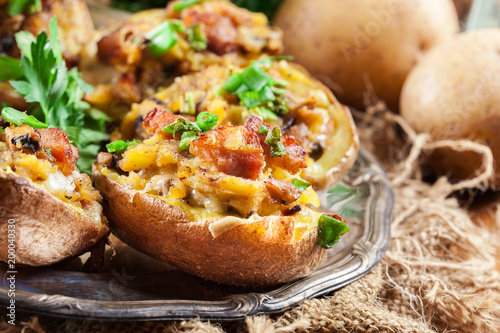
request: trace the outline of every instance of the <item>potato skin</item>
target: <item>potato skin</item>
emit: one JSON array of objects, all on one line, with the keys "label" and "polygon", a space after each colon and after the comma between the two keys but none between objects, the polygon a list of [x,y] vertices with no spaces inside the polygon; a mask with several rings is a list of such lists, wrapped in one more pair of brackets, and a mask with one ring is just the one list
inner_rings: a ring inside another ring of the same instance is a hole
[{"label": "potato skin", "polygon": [[285,54],[292,54],[298,63],[302,64],[315,76],[327,83],[342,103],[358,107],[364,107],[364,95],[367,90],[365,81],[369,80],[376,95],[387,103],[390,108],[396,110],[398,106],[400,91],[406,75],[424,51],[452,37],[459,29],[457,14],[451,0],[420,0],[416,1],[394,0],[366,0],[362,1],[326,0],[305,1],[299,0],[286,0],[278,10],[274,23],[284,31]]},{"label": "potato skin", "polygon": [[[455,39],[439,46],[429,52],[410,73],[404,85],[401,100],[401,114],[412,127],[419,132],[430,133],[434,139],[468,139],[487,144],[492,150],[497,167],[500,163],[500,29],[486,29],[460,34]],[[434,167],[439,171],[447,173],[458,178],[465,178],[473,174],[477,169],[477,160],[462,155],[443,152],[444,156],[441,160],[433,159]],[[500,171],[498,171],[492,185],[500,185]]]},{"label": "potato skin", "polygon": [[109,232],[109,228],[93,221],[88,217],[78,212],[46,191],[33,185],[28,179],[0,170],[0,245],[0,260],[8,263],[8,240],[9,220],[14,220],[16,241],[15,243],[16,265],[39,266],[49,265],[82,253],[90,249],[95,243]]},{"label": "potato skin", "polygon": [[104,210],[114,234],[132,247],[155,258],[171,264],[191,274],[221,283],[244,286],[256,286],[273,285],[294,280],[307,275],[317,268],[326,256],[327,250],[316,245],[317,230],[310,232],[296,243],[263,241],[262,236],[250,231],[248,225],[242,225],[234,228],[214,239],[209,230],[210,221],[189,222],[183,211],[166,203],[160,199],[127,188],[104,176],[94,163],[93,176],[96,186],[105,198]]}]

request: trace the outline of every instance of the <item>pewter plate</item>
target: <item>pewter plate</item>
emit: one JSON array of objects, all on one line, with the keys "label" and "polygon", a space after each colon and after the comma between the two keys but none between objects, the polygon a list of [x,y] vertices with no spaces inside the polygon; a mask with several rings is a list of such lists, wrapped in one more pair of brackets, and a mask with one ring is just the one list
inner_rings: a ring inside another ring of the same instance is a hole
[{"label": "pewter plate", "polygon": [[[188,319],[235,320],[258,314],[278,313],[295,306],[305,300],[337,290],[367,274],[380,260],[388,244],[393,201],[392,191],[383,171],[373,156],[362,148],[354,166],[341,183],[347,191],[333,193],[327,190],[320,193],[322,209],[327,212],[341,211],[352,229],[329,251],[324,263],[309,276],[284,285],[258,289],[235,287],[218,284],[189,275],[148,257],[115,240],[117,255],[111,259],[111,250],[107,250],[105,267],[101,273],[86,273],[82,271],[84,256],[46,268],[17,268],[15,299],[17,309],[43,315],[98,320],[167,320]],[[8,305],[8,281],[4,279],[0,284],[0,303]],[[0,273],[5,277],[8,266],[1,264]]]}]

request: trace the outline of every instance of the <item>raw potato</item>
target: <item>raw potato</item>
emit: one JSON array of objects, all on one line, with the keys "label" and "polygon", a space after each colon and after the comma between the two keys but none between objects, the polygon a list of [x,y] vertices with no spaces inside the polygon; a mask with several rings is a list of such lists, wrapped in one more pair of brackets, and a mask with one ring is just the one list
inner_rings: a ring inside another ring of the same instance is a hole
[{"label": "raw potato", "polygon": [[[453,40],[443,44],[428,53],[411,72],[403,88],[401,100],[401,114],[417,132],[428,132],[436,139],[469,139],[489,145],[492,150],[497,166],[500,165],[500,29],[485,29],[459,35]],[[459,178],[470,176],[477,168],[477,157],[446,153],[440,160],[433,159],[434,166],[438,171]],[[500,171],[497,171],[493,185],[500,186]]]},{"label": "raw potato", "polygon": [[[16,230],[10,233],[15,235],[15,265],[42,266],[49,265],[80,254],[90,249],[95,243],[109,232],[109,228],[103,224],[99,224],[60,200],[41,188],[34,186],[32,182],[22,177],[0,170],[0,245],[0,261],[6,262],[10,259],[9,254],[9,230]],[[9,225],[9,221],[16,221]]]},{"label": "raw potato", "polygon": [[118,237],[134,248],[153,257],[171,264],[189,273],[217,282],[235,285],[250,286],[272,285],[287,282],[307,275],[317,268],[326,255],[327,250],[316,245],[317,227],[297,241],[293,242],[293,228],[282,221],[277,222],[275,218],[264,218],[254,223],[241,225],[230,230],[215,239],[209,230],[210,221],[189,222],[185,213],[178,208],[167,204],[158,197],[131,190],[104,176],[94,163],[93,176],[96,186],[106,199],[104,204],[105,214],[109,219],[112,230]]},{"label": "raw potato", "polygon": [[359,1],[325,0],[306,1],[300,0],[285,0],[277,12],[274,23],[284,31],[285,54],[291,54],[316,77],[323,81],[331,88],[342,103],[358,107],[364,107],[364,96],[367,91],[367,82],[372,85],[375,95],[386,102],[391,109],[397,110],[401,88],[408,73],[423,53],[433,46],[451,38],[459,29],[457,15],[452,0],[367,0]]}]

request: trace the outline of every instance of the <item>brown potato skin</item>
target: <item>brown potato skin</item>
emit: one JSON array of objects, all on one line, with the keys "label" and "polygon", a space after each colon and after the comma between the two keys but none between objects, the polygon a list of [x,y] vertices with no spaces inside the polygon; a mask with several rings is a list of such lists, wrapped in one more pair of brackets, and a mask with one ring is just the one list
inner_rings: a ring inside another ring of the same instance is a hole
[{"label": "brown potato skin", "polygon": [[[486,144],[491,148],[497,167],[495,179],[489,185],[500,186],[500,122],[500,29],[485,29],[461,34],[454,39],[440,45],[425,55],[420,62],[410,73],[403,87],[401,99],[401,113],[404,118],[416,131],[428,133],[435,139],[469,139]],[[443,157],[439,159],[434,158],[430,161],[437,172],[447,174],[460,179],[466,178],[474,174],[480,164],[480,157],[442,151]]]},{"label": "brown potato skin", "polygon": [[44,190],[33,185],[31,181],[25,178],[0,170],[0,260],[8,263],[8,241],[9,219],[15,220],[15,243],[16,265],[37,266],[46,266],[80,254],[90,249],[95,243],[109,232],[109,228],[104,225],[99,225],[88,217],[79,213],[63,202]]},{"label": "brown potato skin", "polygon": [[326,83],[331,88],[342,103],[360,108],[365,106],[364,96],[368,89],[367,80],[372,86],[376,96],[387,103],[391,109],[397,110],[401,88],[406,76],[421,54],[433,46],[451,38],[460,28],[452,0],[365,0],[359,1],[325,0],[306,1],[300,0],[285,0],[279,8],[273,23],[284,31],[285,54],[292,54],[296,61],[304,66],[315,76]]},{"label": "brown potato skin", "polygon": [[246,225],[236,227],[216,238],[213,237],[208,228],[212,221],[189,222],[183,211],[166,203],[159,199],[127,188],[104,176],[94,163],[93,176],[96,186],[105,198],[104,209],[114,234],[132,247],[155,258],[171,264],[191,274],[221,283],[244,286],[256,286],[273,285],[294,280],[307,275],[317,268],[326,256],[327,250],[316,245],[317,228],[296,243],[265,241],[259,236],[249,231]]}]

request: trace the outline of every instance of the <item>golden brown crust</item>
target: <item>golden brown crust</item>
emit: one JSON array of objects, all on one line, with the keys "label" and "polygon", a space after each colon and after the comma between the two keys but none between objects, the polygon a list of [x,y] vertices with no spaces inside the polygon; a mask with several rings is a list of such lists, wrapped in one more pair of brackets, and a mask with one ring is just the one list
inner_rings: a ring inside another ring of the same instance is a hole
[{"label": "golden brown crust", "polygon": [[109,228],[92,220],[84,214],[78,212],[69,205],[64,203],[41,188],[37,187],[28,179],[0,170],[0,245],[0,261],[8,262],[8,239],[9,221],[15,221],[15,232],[16,240],[15,245],[16,265],[40,266],[49,265],[82,253],[90,249],[95,243],[109,232]]},{"label": "golden brown crust", "polygon": [[106,177],[94,165],[93,176],[96,186],[105,198],[104,209],[114,233],[125,242],[138,250],[158,259],[169,263],[189,273],[217,282],[235,285],[250,286],[272,285],[287,282],[307,275],[317,268],[325,257],[327,250],[316,245],[317,230],[313,230],[296,242],[284,241],[275,239],[276,228],[280,229],[280,234],[290,234],[286,223],[270,223],[270,218],[265,218],[255,223],[246,224],[235,227],[214,239],[208,227],[214,221],[189,222],[185,213],[178,208],[167,204],[160,199],[125,187]]}]

